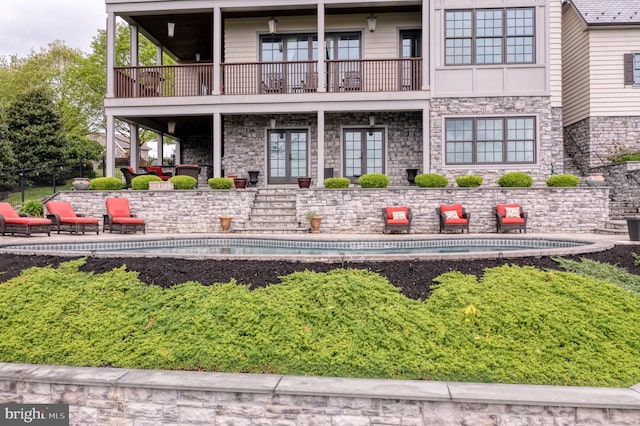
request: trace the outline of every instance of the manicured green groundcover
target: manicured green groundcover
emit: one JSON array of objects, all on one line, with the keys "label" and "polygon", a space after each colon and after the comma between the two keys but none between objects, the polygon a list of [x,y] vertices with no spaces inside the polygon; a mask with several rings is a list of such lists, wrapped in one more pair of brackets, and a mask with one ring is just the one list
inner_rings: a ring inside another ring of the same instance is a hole
[{"label": "manicured green groundcover", "polygon": [[142,284],[134,273],[121,268],[101,275],[77,271],[84,260],[75,260],[54,268],[34,268],[24,271],[20,276],[0,284],[0,360],[9,362],[158,369],[166,369],[461,381],[626,387],[640,382],[640,297],[634,292],[598,279],[562,272],[546,272],[530,267],[505,266],[487,270],[481,282],[474,277],[455,272],[444,274],[428,301],[409,300],[379,275],[361,270],[335,270],[328,273],[300,272],[284,277],[282,283],[251,291],[234,283],[206,286],[190,282],[167,289]]}]

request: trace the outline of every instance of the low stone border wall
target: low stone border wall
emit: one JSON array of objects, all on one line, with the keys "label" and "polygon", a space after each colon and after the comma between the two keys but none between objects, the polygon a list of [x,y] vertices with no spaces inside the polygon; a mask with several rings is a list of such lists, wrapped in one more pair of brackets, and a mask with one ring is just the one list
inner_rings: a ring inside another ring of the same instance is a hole
[{"label": "low stone border wall", "polygon": [[[434,209],[441,204],[462,203],[471,214],[470,232],[475,233],[496,233],[495,220],[492,208],[499,203],[520,203],[529,215],[527,231],[541,233],[589,233],[604,226],[609,216],[609,187],[548,188],[544,187],[520,188],[444,188],[440,189],[405,187],[378,189],[366,189],[354,187],[346,189],[312,189],[278,188],[261,189],[274,193],[296,193],[298,222],[306,227],[305,212],[316,211],[323,216],[321,233],[383,233],[382,207],[404,205],[411,207],[413,216],[412,233],[429,234],[438,233],[438,220]],[[146,219],[148,233],[210,233],[221,232],[218,215],[233,215],[232,231],[246,227],[257,188],[239,190],[215,191],[209,189],[186,191],[70,191],[57,193],[54,198],[71,202],[77,212],[102,219],[106,197],[125,197],[129,199],[132,212]]]},{"label": "low stone border wall", "polygon": [[289,425],[331,426],[370,425],[590,425],[636,425],[640,419],[640,384],[629,389],[412,381],[311,377],[99,368],[92,368],[0,363],[0,403],[16,403],[35,404],[62,403],[69,404],[70,424],[75,425],[258,425],[262,426]]}]

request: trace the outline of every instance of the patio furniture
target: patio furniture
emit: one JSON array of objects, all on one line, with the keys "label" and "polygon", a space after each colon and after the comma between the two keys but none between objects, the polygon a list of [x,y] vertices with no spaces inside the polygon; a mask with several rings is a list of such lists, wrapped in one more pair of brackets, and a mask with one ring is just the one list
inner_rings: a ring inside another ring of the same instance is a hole
[{"label": "patio furniture", "polygon": [[42,218],[34,218],[27,214],[18,214],[15,210],[8,202],[0,202],[0,231],[3,236],[8,233],[12,235],[17,234],[23,234],[26,236],[36,233],[45,233],[50,237],[51,223],[52,223],[50,219]]},{"label": "patio furniture", "polygon": [[198,185],[198,179],[201,169],[198,164],[181,164],[176,166],[176,176],[181,175],[185,175],[193,177],[196,181],[196,188]]},{"label": "patio furniture", "polygon": [[129,166],[130,167],[124,167],[120,168],[120,170],[125,179],[125,187],[127,188],[131,188],[131,183],[132,179],[138,176],[145,175],[156,175],[156,173],[155,172],[145,173],[136,173],[134,169],[133,168]]},{"label": "patio furniture", "polygon": [[341,87],[343,91],[361,91],[361,79],[359,71],[345,71],[344,76]]},{"label": "patio furniture", "polygon": [[469,225],[471,213],[467,213],[465,208],[461,204],[447,205],[442,204],[434,210],[439,218],[439,232],[441,233],[449,231],[456,231],[460,230],[463,234],[465,229],[469,234]]},{"label": "patio furniture", "polygon": [[80,233],[91,232],[99,233],[99,218],[87,217],[76,213],[70,203],[63,201],[48,201],[45,205],[48,212],[47,218],[51,220],[53,228],[58,234],[62,231],[78,234]]},{"label": "patio furniture", "polygon": [[384,222],[384,226],[383,233],[387,233],[393,231],[405,231],[409,234],[411,222],[411,208],[404,206],[397,206],[391,207],[382,208],[382,214]]},{"label": "patio furniture", "polygon": [[166,181],[171,178],[173,174],[169,172],[164,172],[161,166],[145,166],[145,169],[147,173],[152,174],[154,173],[164,181]]},{"label": "patio furniture", "polygon": [[134,215],[130,211],[128,198],[107,198],[106,200],[107,214],[104,215],[103,228],[103,232],[109,231],[111,233],[114,231],[122,233],[132,232],[135,233],[139,230],[145,233],[145,220]]},{"label": "patio furniture", "polygon": [[497,233],[506,232],[512,230],[517,230],[526,233],[526,226],[528,214],[522,208],[520,204],[498,204],[494,209],[494,213],[496,217],[496,221]]}]

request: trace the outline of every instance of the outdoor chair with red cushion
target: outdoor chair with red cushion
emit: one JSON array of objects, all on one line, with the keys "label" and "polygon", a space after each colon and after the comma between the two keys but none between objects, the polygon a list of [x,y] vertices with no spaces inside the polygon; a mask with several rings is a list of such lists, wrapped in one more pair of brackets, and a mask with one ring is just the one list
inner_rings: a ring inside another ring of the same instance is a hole
[{"label": "outdoor chair with red cushion", "polygon": [[104,217],[103,228],[103,232],[109,231],[110,232],[116,231],[122,233],[132,232],[134,233],[140,230],[145,233],[145,220],[134,215],[130,211],[128,198],[107,198],[106,201],[107,213]]},{"label": "outdoor chair with red cushion", "polygon": [[391,231],[405,231],[409,234],[411,222],[411,208],[404,206],[398,206],[394,207],[390,207],[382,208],[382,214],[384,222],[384,226],[383,233],[387,233]]},{"label": "outdoor chair with red cushion", "polygon": [[134,168],[130,166],[128,167],[124,167],[120,168],[120,170],[122,174],[125,179],[125,187],[127,188],[131,188],[131,185],[132,179],[138,176],[151,174],[152,175],[156,175],[156,173],[155,172],[145,173],[135,173],[137,172],[133,169]]},{"label": "outdoor chair with red cushion", "polygon": [[46,217],[51,220],[53,228],[59,235],[61,231],[71,232],[76,234],[88,232],[94,232],[99,233],[99,218],[85,217],[84,215],[76,213],[70,203],[63,201],[49,201],[44,205],[49,213]]},{"label": "outdoor chair with red cushion", "polygon": [[12,235],[17,234],[23,234],[26,236],[36,233],[45,233],[50,237],[51,223],[51,219],[30,217],[28,214],[18,214],[10,203],[4,202],[0,202],[0,231],[3,236],[8,233]]},{"label": "outdoor chair with red cushion", "polygon": [[520,204],[498,204],[494,209],[496,220],[497,233],[506,232],[512,230],[517,230],[526,233],[527,213],[522,208]]},{"label": "outdoor chair with red cushion", "polygon": [[164,172],[161,166],[145,166],[145,170],[149,173],[154,173],[164,181],[166,181],[171,178],[173,174],[168,172]]},{"label": "outdoor chair with red cushion", "polygon": [[465,229],[469,234],[469,225],[471,213],[466,212],[466,210],[461,204],[445,205],[442,204],[436,208],[436,213],[439,218],[439,232],[454,231],[460,230],[463,234]]},{"label": "outdoor chair with red cushion", "polygon": [[175,167],[176,175],[185,175],[193,177],[196,181],[196,188],[198,185],[198,180],[201,168],[198,164],[180,164]]}]

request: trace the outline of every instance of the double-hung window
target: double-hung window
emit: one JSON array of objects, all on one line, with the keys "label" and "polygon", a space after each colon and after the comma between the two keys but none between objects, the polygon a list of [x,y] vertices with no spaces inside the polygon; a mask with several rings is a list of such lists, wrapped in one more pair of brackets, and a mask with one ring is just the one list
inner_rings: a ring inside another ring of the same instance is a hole
[{"label": "double-hung window", "polygon": [[503,9],[488,9],[446,10],[445,15],[445,65],[517,64],[534,62],[534,41],[535,37],[534,14],[534,8],[507,8]]},{"label": "double-hung window", "polygon": [[624,55],[624,75],[625,85],[640,85],[640,53],[631,53]]},{"label": "double-hung window", "polygon": [[453,118],[445,120],[445,161],[447,165],[480,164],[526,164],[535,162],[535,117],[489,117],[487,118]]}]

